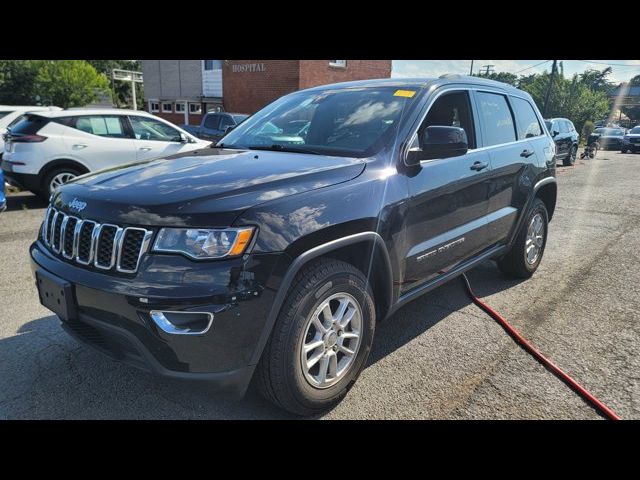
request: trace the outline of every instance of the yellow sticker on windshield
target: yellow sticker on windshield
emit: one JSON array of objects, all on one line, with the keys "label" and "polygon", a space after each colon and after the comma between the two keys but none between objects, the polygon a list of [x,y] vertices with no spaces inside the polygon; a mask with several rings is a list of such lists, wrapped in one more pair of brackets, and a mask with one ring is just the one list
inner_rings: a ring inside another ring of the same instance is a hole
[{"label": "yellow sticker on windshield", "polygon": [[415,91],[407,90],[397,90],[394,94],[394,96],[397,96],[410,98],[414,96],[416,92]]}]

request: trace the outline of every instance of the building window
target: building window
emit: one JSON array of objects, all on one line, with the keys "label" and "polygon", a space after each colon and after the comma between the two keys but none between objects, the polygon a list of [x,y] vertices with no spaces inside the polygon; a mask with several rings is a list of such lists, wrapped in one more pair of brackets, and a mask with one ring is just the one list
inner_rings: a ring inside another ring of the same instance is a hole
[{"label": "building window", "polygon": [[172,104],[169,102],[163,102],[162,105],[162,112],[165,113],[172,113]]},{"label": "building window", "polygon": [[205,71],[216,70],[220,70],[222,67],[222,60],[204,60],[204,67]]},{"label": "building window", "polygon": [[345,60],[330,60],[329,63],[329,65],[335,67],[346,68],[347,61]]},{"label": "building window", "polygon": [[180,102],[176,102],[175,105],[175,112],[178,113],[184,113],[186,109],[185,104],[186,103]]},{"label": "building window", "polygon": [[149,101],[149,112],[151,113],[155,113],[159,112],[159,102],[155,101]]},{"label": "building window", "polygon": [[192,114],[201,114],[202,112],[201,104],[197,103],[190,103],[189,106],[189,113]]}]

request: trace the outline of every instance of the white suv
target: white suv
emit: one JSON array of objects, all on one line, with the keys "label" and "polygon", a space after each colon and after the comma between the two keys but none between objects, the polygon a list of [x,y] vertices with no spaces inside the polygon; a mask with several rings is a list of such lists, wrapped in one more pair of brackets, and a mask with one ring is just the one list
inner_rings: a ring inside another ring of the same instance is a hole
[{"label": "white suv", "polygon": [[20,116],[27,112],[63,110],[59,107],[35,106],[16,106],[0,105],[0,158],[2,157],[2,153],[4,150],[3,134],[5,134],[8,126],[9,126]]},{"label": "white suv", "polygon": [[5,135],[5,147],[2,159],[2,169],[8,182],[35,193],[46,199],[60,185],[81,174],[121,164],[171,155],[207,147],[211,142],[201,140],[172,124],[146,112],[115,109],[76,109],[28,113],[10,127]]}]

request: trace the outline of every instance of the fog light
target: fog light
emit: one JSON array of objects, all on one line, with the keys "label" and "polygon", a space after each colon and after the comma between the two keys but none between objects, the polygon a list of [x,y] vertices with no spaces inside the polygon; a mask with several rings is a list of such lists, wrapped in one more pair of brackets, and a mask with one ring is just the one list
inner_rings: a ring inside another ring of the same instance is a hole
[{"label": "fog light", "polygon": [[194,335],[200,335],[205,333],[210,329],[213,319],[213,314],[208,312],[161,311],[156,311],[152,310],[150,313],[151,318],[160,329],[169,334]]}]

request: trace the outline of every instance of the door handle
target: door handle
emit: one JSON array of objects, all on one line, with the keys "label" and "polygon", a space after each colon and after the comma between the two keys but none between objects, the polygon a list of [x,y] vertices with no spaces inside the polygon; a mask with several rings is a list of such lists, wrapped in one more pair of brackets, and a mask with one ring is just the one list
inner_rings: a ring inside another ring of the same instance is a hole
[{"label": "door handle", "polygon": [[488,163],[480,162],[481,161],[477,161],[472,165],[471,164],[470,169],[476,171],[480,171],[488,167]]},{"label": "door handle", "polygon": [[73,147],[76,148],[82,149],[88,147],[88,145],[87,144],[83,144],[77,143],[79,144],[74,144]]},{"label": "door handle", "polygon": [[534,154],[535,152],[532,150],[528,150],[526,149],[522,151],[520,155],[522,157],[527,158]]},{"label": "door handle", "polygon": [[139,150],[142,151],[148,151],[152,150],[152,147],[140,147]]}]

